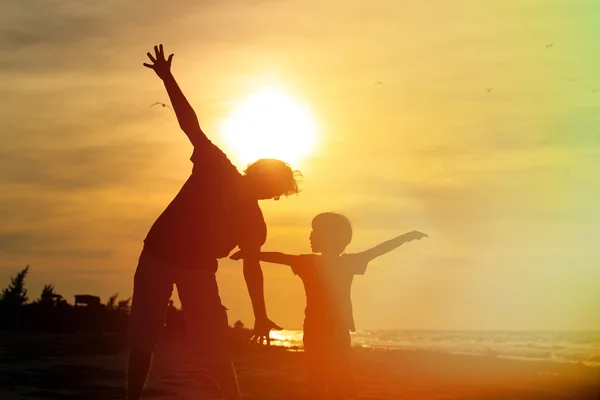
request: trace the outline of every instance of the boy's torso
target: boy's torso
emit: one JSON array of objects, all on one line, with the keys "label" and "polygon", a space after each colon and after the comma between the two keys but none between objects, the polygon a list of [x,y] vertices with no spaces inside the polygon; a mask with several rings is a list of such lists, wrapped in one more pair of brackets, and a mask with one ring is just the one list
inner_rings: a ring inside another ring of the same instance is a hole
[{"label": "boy's torso", "polygon": [[351,287],[355,273],[351,265],[352,260],[344,255],[334,259],[330,258],[326,259],[318,255],[303,255],[302,265],[294,268],[294,272],[302,279],[306,293],[307,305],[305,311],[305,319],[304,328],[313,330],[326,332],[334,330],[355,330],[352,308],[351,295]]}]

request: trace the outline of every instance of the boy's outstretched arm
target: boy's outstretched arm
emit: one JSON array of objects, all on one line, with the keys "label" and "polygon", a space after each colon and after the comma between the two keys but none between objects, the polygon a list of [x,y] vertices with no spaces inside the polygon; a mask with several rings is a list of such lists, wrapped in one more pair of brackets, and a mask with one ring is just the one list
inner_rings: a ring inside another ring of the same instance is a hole
[{"label": "boy's outstretched arm", "polygon": [[[291,266],[297,263],[299,256],[286,254],[279,252],[260,252],[258,256],[258,260],[260,261]],[[241,250],[235,253],[228,258],[235,260],[245,259],[245,258]]]},{"label": "boy's outstretched arm", "polygon": [[409,242],[413,240],[419,240],[425,237],[429,236],[419,231],[413,231],[404,234],[382,243],[370,249],[356,254],[356,256],[360,257],[363,261],[368,262],[397,248],[403,244]]},{"label": "boy's outstretched arm", "polygon": [[143,63],[144,66],[153,70],[164,83],[180,126],[195,147],[207,139],[201,129],[196,115],[193,109],[185,97],[175,80],[170,70],[172,61],[174,54],[170,54],[166,60],[165,58],[162,44],[158,46],[154,46],[155,56],[153,57],[151,53],[146,53],[153,64]]}]

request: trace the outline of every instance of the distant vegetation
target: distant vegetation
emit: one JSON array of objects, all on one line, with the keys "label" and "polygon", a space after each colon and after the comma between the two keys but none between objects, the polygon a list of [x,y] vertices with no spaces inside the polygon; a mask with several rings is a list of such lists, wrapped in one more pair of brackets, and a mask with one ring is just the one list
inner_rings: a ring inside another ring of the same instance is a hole
[{"label": "distant vegetation", "polygon": [[[105,304],[101,303],[100,298],[93,295],[75,295],[75,300],[72,305],[58,293],[53,284],[45,284],[38,298],[31,302],[26,286],[26,279],[30,270],[29,265],[10,278],[10,284],[0,293],[0,329],[28,333],[52,332],[57,333],[69,333],[86,332],[99,335],[106,334],[116,334],[125,337],[130,308],[131,298],[119,299],[119,292],[112,295]],[[171,301],[167,310],[165,329],[163,335],[170,339],[182,339],[185,335],[185,321],[181,310],[174,307]],[[242,344],[250,335],[250,330],[246,329],[241,321],[236,321],[232,330],[232,337],[235,343]]]},{"label": "distant vegetation", "polygon": [[97,299],[98,301],[70,304],[61,295],[56,292],[54,285],[46,283],[37,299],[30,301],[29,295],[26,285],[26,279],[30,270],[29,265],[9,279],[10,283],[2,292],[0,296],[0,329],[9,330],[44,332],[64,332],[89,331],[95,333],[125,333],[130,305],[130,299],[118,300],[118,293],[114,294],[106,304],[101,304],[97,296],[84,296],[85,299]]}]

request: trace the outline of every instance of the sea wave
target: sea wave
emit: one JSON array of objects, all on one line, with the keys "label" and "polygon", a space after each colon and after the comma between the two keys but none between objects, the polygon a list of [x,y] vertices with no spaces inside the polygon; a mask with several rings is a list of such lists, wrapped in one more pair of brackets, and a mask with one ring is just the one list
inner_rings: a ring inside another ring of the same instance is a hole
[{"label": "sea wave", "polygon": [[[429,351],[453,354],[466,354],[491,357],[507,358],[525,361],[545,361],[563,363],[578,363],[589,366],[600,367],[600,332],[555,332],[497,331],[491,332],[475,331],[360,331],[352,334],[352,340],[353,346],[378,349],[414,351]],[[284,330],[271,333],[273,344],[290,348],[302,349],[302,330]]]}]

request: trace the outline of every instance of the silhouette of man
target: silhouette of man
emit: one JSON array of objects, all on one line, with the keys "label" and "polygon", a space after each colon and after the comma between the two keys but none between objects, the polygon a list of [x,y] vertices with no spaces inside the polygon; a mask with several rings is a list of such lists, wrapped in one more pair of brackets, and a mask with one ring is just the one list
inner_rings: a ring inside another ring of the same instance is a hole
[{"label": "silhouette of man", "polygon": [[169,300],[166,312],[166,316],[163,331],[163,337],[170,340],[178,336],[179,331],[180,327],[178,323],[178,311],[174,304],[174,300]]},{"label": "silhouette of man", "polygon": [[191,341],[195,357],[204,361],[226,400],[238,400],[240,394],[228,347],[228,326],[226,308],[221,304],[215,275],[218,267],[218,259],[225,257],[237,246],[245,253],[243,271],[255,315],[254,336],[261,341],[268,339],[270,329],[282,329],[267,317],[264,296],[262,271],[259,261],[260,250],[266,239],[266,225],[257,200],[278,198],[299,192],[295,173],[285,162],[271,159],[261,159],[248,166],[242,176],[222,151],[209,140],[200,127],[195,113],[183,94],[170,71],[173,53],[166,59],[161,45],[154,47],[154,56],[148,53],[151,64],[143,63],[163,81],[180,126],[194,147],[191,159],[193,166],[191,175],[175,198],[154,223],[145,239],[134,279],[134,288],[128,336],[130,351],[127,369],[127,395],[129,400],[140,399],[151,363],[152,355],[163,328],[167,305],[175,283],[177,287],[187,322],[187,336]]}]

